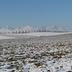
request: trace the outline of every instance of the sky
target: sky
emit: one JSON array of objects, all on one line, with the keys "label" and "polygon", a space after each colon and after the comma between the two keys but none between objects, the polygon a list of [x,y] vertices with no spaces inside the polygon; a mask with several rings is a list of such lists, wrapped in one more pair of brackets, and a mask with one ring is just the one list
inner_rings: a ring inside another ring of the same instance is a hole
[{"label": "sky", "polygon": [[39,26],[48,26],[52,25],[65,26],[71,26],[72,24],[72,0],[0,0],[0,26],[8,26],[6,25],[13,26],[20,26],[24,25]]}]

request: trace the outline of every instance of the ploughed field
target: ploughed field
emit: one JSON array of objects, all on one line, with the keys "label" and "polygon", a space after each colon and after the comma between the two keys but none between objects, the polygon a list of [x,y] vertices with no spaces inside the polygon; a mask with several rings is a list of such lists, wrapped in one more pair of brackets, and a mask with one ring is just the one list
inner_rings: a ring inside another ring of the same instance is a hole
[{"label": "ploughed field", "polygon": [[46,36],[47,37],[42,37],[41,35],[41,37],[25,38],[22,37],[21,39],[20,37],[17,39],[8,39],[0,40],[0,72],[72,72],[72,34],[67,35],[53,36],[48,37]]}]

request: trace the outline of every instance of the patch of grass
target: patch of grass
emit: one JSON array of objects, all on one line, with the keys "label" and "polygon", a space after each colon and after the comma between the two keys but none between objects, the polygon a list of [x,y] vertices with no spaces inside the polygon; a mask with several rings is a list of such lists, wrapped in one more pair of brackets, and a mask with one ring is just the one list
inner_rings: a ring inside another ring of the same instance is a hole
[{"label": "patch of grass", "polygon": [[41,62],[38,62],[34,63],[37,67],[42,66],[44,64]]}]

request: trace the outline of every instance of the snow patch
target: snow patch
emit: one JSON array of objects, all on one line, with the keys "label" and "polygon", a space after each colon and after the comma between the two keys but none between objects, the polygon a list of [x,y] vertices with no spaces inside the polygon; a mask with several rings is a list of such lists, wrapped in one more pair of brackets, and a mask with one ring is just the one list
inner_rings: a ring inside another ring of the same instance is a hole
[{"label": "snow patch", "polygon": [[13,39],[14,37],[2,36],[0,36],[0,39]]}]

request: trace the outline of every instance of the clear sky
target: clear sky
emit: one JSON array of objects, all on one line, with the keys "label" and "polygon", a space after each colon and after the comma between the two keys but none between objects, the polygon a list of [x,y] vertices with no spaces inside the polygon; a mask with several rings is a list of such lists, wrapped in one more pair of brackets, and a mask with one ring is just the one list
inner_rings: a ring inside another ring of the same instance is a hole
[{"label": "clear sky", "polygon": [[0,26],[2,26],[11,25],[9,26],[13,25],[17,26],[24,25],[29,25],[36,26],[45,25],[43,26],[48,25],[46,26],[51,25],[58,25],[71,26],[72,24],[72,0],[0,0]]}]

